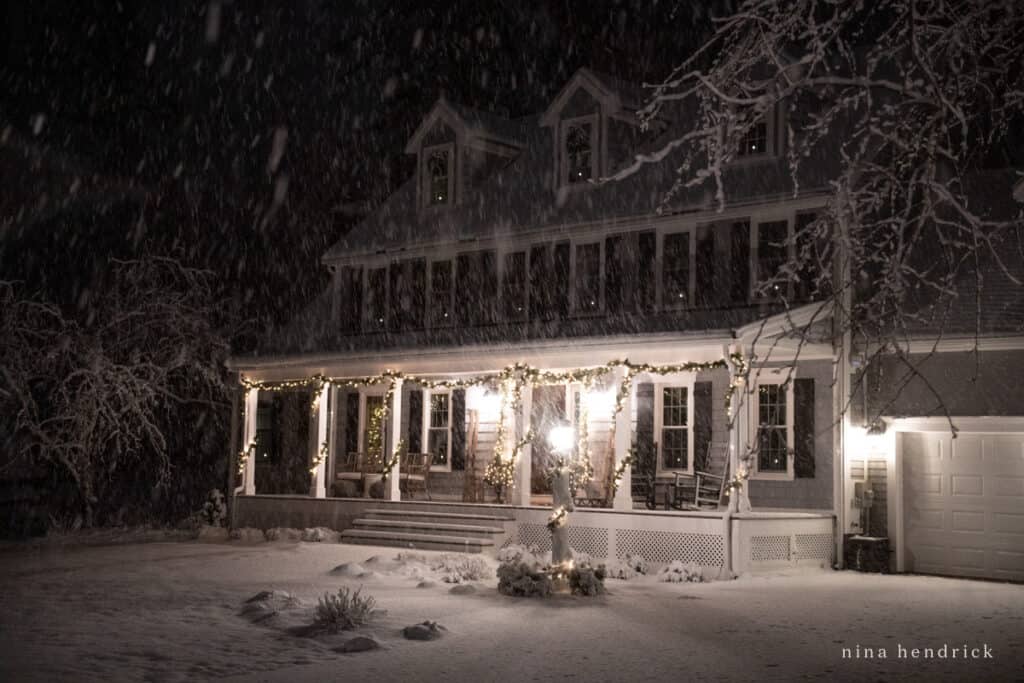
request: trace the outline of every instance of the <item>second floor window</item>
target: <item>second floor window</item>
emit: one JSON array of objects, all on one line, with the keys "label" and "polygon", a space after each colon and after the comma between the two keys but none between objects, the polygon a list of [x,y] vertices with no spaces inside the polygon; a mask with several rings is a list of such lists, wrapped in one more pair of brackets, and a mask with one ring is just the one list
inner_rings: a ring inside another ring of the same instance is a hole
[{"label": "second floor window", "polygon": [[757,253],[755,294],[770,298],[786,294],[785,283],[778,279],[780,271],[787,261],[788,257],[787,239],[788,235],[788,221],[775,221],[757,224],[756,247]]},{"label": "second floor window", "polygon": [[426,182],[427,202],[428,206],[436,206],[450,204],[451,182],[450,148],[434,149],[428,152],[426,162]]},{"label": "second floor window", "polygon": [[525,318],[527,310],[526,295],[526,252],[515,252],[504,255],[504,266],[502,284],[502,298],[505,320],[521,320]]},{"label": "second floor window", "polygon": [[576,245],[576,259],[575,270],[577,311],[586,312],[600,311],[600,300],[601,278],[600,268],[601,260],[601,243],[596,243]]},{"label": "second floor window", "polygon": [[665,235],[663,245],[663,301],[666,308],[685,306],[689,304],[690,258],[690,236],[688,232]]},{"label": "second floor window", "polygon": [[752,125],[744,134],[740,140],[737,152],[737,156],[742,157],[750,157],[764,155],[768,154],[768,129],[767,122],[763,120],[759,120]]},{"label": "second floor window", "polygon": [[387,298],[387,268],[375,268],[369,270],[367,274],[366,303],[367,328],[370,332],[383,330],[385,325]]},{"label": "second floor window", "polygon": [[567,169],[567,179],[570,184],[584,182],[592,178],[592,124],[588,122],[570,123],[566,131],[565,149]]},{"label": "second floor window", "polygon": [[452,296],[453,292],[452,261],[439,261],[431,264],[430,307],[430,326],[435,327],[443,327],[453,324]]}]

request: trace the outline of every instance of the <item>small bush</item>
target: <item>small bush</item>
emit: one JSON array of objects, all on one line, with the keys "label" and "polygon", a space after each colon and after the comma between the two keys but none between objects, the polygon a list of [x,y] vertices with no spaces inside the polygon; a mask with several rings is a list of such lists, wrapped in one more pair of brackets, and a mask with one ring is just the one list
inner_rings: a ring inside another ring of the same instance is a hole
[{"label": "small bush", "polygon": [[594,563],[591,555],[585,552],[570,549],[571,556],[574,566],[581,567],[592,567]]},{"label": "small bush", "polygon": [[342,630],[350,630],[369,622],[372,616],[375,603],[374,597],[361,595],[361,587],[353,592],[344,587],[338,590],[337,594],[326,593],[318,602],[315,613],[315,625],[332,633]]},{"label": "small bush", "polygon": [[504,594],[517,597],[549,597],[553,588],[551,579],[547,574],[528,564],[520,562],[518,563],[506,563],[499,566],[497,574],[499,580],[498,591]]},{"label": "small bush", "polygon": [[642,556],[627,553],[624,561],[629,566],[638,574],[646,575],[649,570],[648,562]]},{"label": "small bush", "polygon": [[524,563],[536,569],[548,563],[540,557],[540,550],[538,546],[532,545],[528,547],[520,544],[513,544],[499,550],[497,554],[497,560],[503,564],[517,564]]},{"label": "small bush", "polygon": [[659,580],[666,582],[703,582],[703,573],[701,567],[694,562],[684,563],[678,560],[673,560],[669,565],[662,569],[659,575]]},{"label": "small bush", "polygon": [[431,568],[435,571],[442,573],[442,580],[447,583],[461,583],[467,581],[475,581],[489,578],[492,574],[490,566],[482,558],[474,557],[463,557],[452,555],[443,555],[431,562]]},{"label": "small bush", "polygon": [[609,561],[605,567],[607,578],[623,580],[629,580],[636,577],[637,573],[633,567],[623,560],[615,559]]},{"label": "small bush", "polygon": [[219,489],[214,489],[209,492],[200,512],[204,524],[211,526],[224,526],[227,518],[227,507],[224,495]]},{"label": "small bush", "polygon": [[604,582],[605,574],[605,569],[603,565],[595,569],[591,567],[575,567],[569,573],[569,582],[572,594],[576,595],[591,596],[601,595],[605,592]]}]

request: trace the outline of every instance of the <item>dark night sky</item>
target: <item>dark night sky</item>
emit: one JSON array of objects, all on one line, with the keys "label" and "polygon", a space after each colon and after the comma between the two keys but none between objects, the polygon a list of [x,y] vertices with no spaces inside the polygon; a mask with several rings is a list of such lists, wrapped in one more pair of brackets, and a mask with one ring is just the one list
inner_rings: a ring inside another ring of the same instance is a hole
[{"label": "dark night sky", "polygon": [[[111,255],[130,255],[142,250],[168,252],[221,273],[225,300],[264,322],[312,295],[324,282],[316,258],[353,221],[352,208],[364,210],[386,197],[413,169],[402,151],[408,137],[439,94],[466,105],[516,116],[541,111],[580,65],[632,79],[659,79],[707,35],[710,23],[706,8],[681,0],[506,2],[483,0],[425,3],[414,0],[285,1],[41,0],[31,3],[9,0],[1,11],[7,53],[0,77],[0,126],[55,156],[73,158],[84,168],[141,190],[145,197],[142,228],[133,215],[91,220],[61,218],[45,231],[16,228],[0,239],[0,263],[33,283],[71,258],[51,237],[73,229],[79,239],[69,288],[87,287]],[[274,132],[287,128],[287,144],[280,165],[267,166]],[[287,183],[284,204],[274,207],[273,194]],[[80,273],[82,261],[94,264]]]}]

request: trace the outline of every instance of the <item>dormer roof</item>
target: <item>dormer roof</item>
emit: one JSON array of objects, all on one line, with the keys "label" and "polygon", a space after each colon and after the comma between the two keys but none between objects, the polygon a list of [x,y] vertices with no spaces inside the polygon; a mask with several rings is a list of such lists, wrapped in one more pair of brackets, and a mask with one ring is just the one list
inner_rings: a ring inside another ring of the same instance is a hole
[{"label": "dormer roof", "polygon": [[518,134],[519,125],[496,114],[485,112],[449,102],[442,96],[435,103],[433,107],[414,132],[405,148],[405,153],[417,154],[424,139],[435,127],[438,123],[442,123],[455,131],[457,144],[474,146],[474,143],[496,143],[500,145],[519,149],[522,144]]},{"label": "dormer roof", "polygon": [[583,89],[595,99],[600,102],[606,114],[614,114],[623,109],[638,109],[644,99],[642,89],[635,85],[614,77],[599,73],[585,67],[579,69],[557,95],[541,117],[540,122],[542,126],[555,126],[560,119],[562,111],[579,89]]}]

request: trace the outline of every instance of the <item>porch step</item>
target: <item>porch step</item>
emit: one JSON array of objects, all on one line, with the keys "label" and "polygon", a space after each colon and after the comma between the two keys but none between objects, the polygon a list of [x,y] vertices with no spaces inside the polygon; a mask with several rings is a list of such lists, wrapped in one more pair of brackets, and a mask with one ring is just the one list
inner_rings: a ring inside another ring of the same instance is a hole
[{"label": "porch step", "polygon": [[514,517],[506,516],[466,513],[454,513],[412,510],[371,509],[364,512],[366,516],[381,518],[400,518],[419,521],[434,520],[466,524],[474,522],[486,522],[492,524],[514,521]]},{"label": "porch step", "polygon": [[445,523],[439,522],[411,521],[406,519],[386,519],[363,518],[354,520],[353,527],[361,529],[373,529],[396,532],[404,532],[447,535],[465,537],[465,536],[486,538],[490,536],[505,534],[506,530],[499,526],[489,526]]},{"label": "porch step", "polygon": [[450,535],[388,531],[375,529],[351,528],[342,532],[341,541],[345,543],[368,545],[474,553],[480,553],[494,548],[495,544],[492,539]]}]

